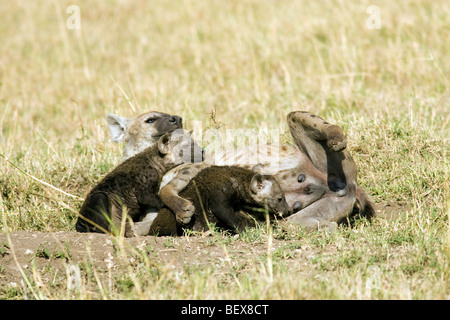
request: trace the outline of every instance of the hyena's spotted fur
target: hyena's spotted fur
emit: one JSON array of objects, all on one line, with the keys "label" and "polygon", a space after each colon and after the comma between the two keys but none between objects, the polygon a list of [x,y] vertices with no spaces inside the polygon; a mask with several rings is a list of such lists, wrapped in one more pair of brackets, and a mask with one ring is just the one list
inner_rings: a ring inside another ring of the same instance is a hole
[{"label": "hyena's spotted fur", "polygon": [[[224,166],[227,165],[232,165],[254,170],[267,175],[273,175],[280,185],[285,194],[286,201],[292,211],[297,211],[308,206],[322,197],[327,190],[326,175],[317,170],[307,158],[296,147],[284,145],[266,145],[253,148],[240,149],[235,152],[223,152],[217,153],[213,159],[206,157],[207,160],[203,163],[191,165],[182,165],[173,169],[164,176],[161,185],[160,196],[162,200],[175,214],[178,223],[183,224],[188,223],[195,209],[191,202],[179,196],[178,193],[185,188],[190,181],[194,177],[202,170],[212,165]],[[258,152],[258,156],[264,154],[264,159],[256,157],[248,157],[249,152]],[[258,160],[255,162],[251,162],[252,159]]]},{"label": "hyena's spotted fur", "polygon": [[[216,154],[215,159],[210,159],[201,164],[179,166],[166,174],[162,180],[160,195],[164,203],[176,213],[178,223],[187,223],[195,210],[190,202],[178,196],[179,192],[184,189],[194,176],[203,169],[211,165],[235,165],[250,168],[259,163],[259,170],[269,174],[274,174],[286,195],[286,199],[291,208],[298,212],[287,219],[291,222],[299,224],[309,228],[316,228],[320,226],[327,226],[347,221],[357,214],[371,219],[374,214],[374,210],[367,194],[356,183],[356,167],[346,147],[346,139],[340,127],[329,123],[317,116],[308,112],[300,111],[290,112],[287,118],[288,124],[296,146],[263,146],[268,149],[261,153],[261,145],[252,150],[246,149],[240,152]],[[149,142],[139,140],[145,138],[135,135],[132,139],[128,139],[125,132],[123,139],[130,141],[125,146],[123,153],[124,160],[131,154],[139,152],[140,146]],[[259,158],[257,163],[241,162],[247,156],[249,152],[257,152],[264,155],[263,159]],[[132,127],[139,117],[128,120],[128,125]],[[272,165],[277,161],[277,165]]]}]

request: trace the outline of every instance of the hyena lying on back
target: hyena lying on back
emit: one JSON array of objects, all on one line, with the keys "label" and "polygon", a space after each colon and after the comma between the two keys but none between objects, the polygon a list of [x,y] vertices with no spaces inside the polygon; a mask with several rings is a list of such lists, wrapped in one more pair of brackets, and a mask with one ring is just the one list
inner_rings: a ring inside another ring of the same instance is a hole
[{"label": "hyena lying on back", "polygon": [[[267,148],[264,153],[265,158],[260,165],[264,173],[273,174],[280,184],[284,192],[289,205],[296,213],[286,220],[309,228],[325,227],[350,220],[357,215],[364,216],[370,219],[374,214],[373,208],[368,196],[356,183],[356,166],[346,148],[346,139],[340,127],[330,124],[314,114],[306,112],[291,112],[287,118],[289,127],[297,147],[287,146],[259,146],[258,150],[261,154],[261,148]],[[163,179],[160,194],[162,201],[174,211],[176,215],[177,222],[181,224],[188,223],[194,210],[190,202],[177,195],[195,175],[209,165],[207,162],[202,164],[181,166],[166,174]],[[217,165],[229,164],[234,160],[236,165],[245,166],[240,160],[243,155],[238,152],[233,155],[236,159],[230,159],[229,154],[225,152],[218,155],[212,162]],[[273,165],[279,158],[279,165]]]},{"label": "hyena lying on back", "polygon": [[[329,123],[314,114],[302,111],[296,111],[289,114],[287,118],[288,125],[296,146],[265,146],[267,155],[265,161],[260,159],[263,172],[269,174],[274,174],[284,192],[290,208],[297,213],[289,217],[287,221],[302,225],[308,228],[315,228],[347,221],[358,215],[370,218],[374,215],[373,207],[366,192],[358,186],[356,180],[357,168],[346,148],[346,139],[340,127]],[[188,223],[195,209],[189,201],[178,196],[179,192],[185,187],[196,174],[209,165],[241,165],[245,167],[253,167],[254,163],[239,164],[240,152],[234,153],[235,159],[227,158],[228,153],[225,152],[214,159],[201,164],[181,166],[169,172],[164,176],[160,196],[164,203],[175,212],[178,224]],[[125,159],[132,149],[137,150],[142,142],[135,140],[135,144],[126,145],[123,153]],[[276,157],[280,165],[275,167],[270,165]],[[261,146],[255,146],[256,152],[260,151]]]}]

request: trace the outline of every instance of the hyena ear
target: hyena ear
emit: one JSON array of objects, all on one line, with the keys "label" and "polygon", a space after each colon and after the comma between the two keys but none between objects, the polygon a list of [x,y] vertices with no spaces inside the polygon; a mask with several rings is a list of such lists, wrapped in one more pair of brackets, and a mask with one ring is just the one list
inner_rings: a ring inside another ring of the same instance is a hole
[{"label": "hyena ear", "polygon": [[125,132],[129,125],[129,119],[113,114],[107,114],[106,118],[109,128],[111,140],[116,143],[120,143],[124,141],[125,136]]},{"label": "hyena ear", "polygon": [[163,154],[168,154],[170,150],[169,146],[170,144],[171,137],[171,133],[165,133],[158,141],[158,147],[159,151]]},{"label": "hyena ear", "polygon": [[257,173],[252,178],[250,184],[250,191],[254,194],[265,194],[269,190],[271,185],[271,181],[270,181],[265,178],[261,174]]},{"label": "hyena ear", "polygon": [[262,174],[263,170],[263,165],[260,163],[256,164],[254,167],[253,165],[252,171],[256,173]]}]

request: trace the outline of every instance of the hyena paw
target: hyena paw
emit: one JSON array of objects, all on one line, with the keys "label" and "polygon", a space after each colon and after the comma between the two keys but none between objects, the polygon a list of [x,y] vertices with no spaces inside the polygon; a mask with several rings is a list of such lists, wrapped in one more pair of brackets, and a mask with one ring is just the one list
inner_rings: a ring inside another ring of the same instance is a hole
[{"label": "hyena paw", "polygon": [[332,137],[327,140],[327,146],[332,150],[336,152],[341,151],[345,149],[347,145],[346,139],[342,137]]},{"label": "hyena paw", "polygon": [[327,140],[327,146],[332,150],[336,152],[341,151],[346,148],[347,144],[347,142],[345,136],[342,131],[340,127],[333,125],[332,125],[324,132],[326,132]]},{"label": "hyena paw", "polygon": [[195,208],[192,203],[189,202],[187,203],[181,207],[181,210],[177,211],[175,214],[177,223],[182,224],[184,225],[189,223],[191,221],[191,217],[193,216],[195,212]]}]

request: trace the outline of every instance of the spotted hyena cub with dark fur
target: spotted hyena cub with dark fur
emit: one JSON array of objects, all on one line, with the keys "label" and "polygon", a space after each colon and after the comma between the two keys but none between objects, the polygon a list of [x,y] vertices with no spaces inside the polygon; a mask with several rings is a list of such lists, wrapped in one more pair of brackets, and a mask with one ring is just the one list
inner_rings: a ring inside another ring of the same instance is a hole
[{"label": "spotted hyena cub with dark fur", "polygon": [[[138,221],[145,212],[162,209],[163,205],[158,195],[159,186],[162,176],[169,170],[180,164],[190,162],[199,162],[203,160],[203,149],[197,145],[191,137],[182,130],[177,130],[171,133],[164,134],[158,141],[156,145],[148,148],[123,162],[94,187],[88,195],[80,211],[80,216],[76,224],[76,230],[80,232],[99,232],[119,230],[125,212],[132,221]],[[125,226],[125,236],[135,235],[128,220]]]},{"label": "spotted hyena cub with dark fur", "polygon": [[[264,175],[245,168],[233,166],[210,166],[200,171],[189,183],[185,189],[181,191],[180,196],[192,202],[195,208],[195,213],[188,223],[184,225],[178,224],[178,231],[174,214],[168,209],[161,210],[155,219],[149,232],[151,234],[167,235],[182,234],[182,229],[190,229],[196,231],[203,231],[209,229],[209,224],[213,223],[217,226],[239,232],[244,231],[246,227],[254,225],[251,216],[257,220],[264,220],[266,211],[272,219],[275,215],[281,218],[287,217],[292,213],[279,184],[272,175]],[[251,217],[246,216],[241,210],[247,212]]]}]

